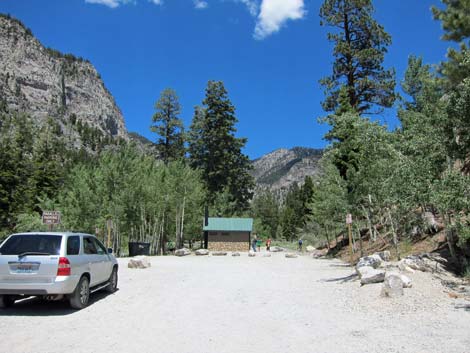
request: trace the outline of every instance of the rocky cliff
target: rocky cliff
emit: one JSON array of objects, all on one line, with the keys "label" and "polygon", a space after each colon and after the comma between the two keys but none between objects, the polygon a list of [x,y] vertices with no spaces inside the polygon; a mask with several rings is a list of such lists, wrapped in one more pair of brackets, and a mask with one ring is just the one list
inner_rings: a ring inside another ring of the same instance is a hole
[{"label": "rocky cliff", "polygon": [[87,130],[99,131],[104,136],[128,139],[123,117],[112,96],[106,88],[97,71],[89,61],[69,54],[65,55],[53,49],[45,48],[21,22],[8,16],[0,15],[0,104],[12,111],[18,111],[27,113],[40,124],[50,117],[58,121],[66,133],[76,136],[80,142],[79,130],[86,126]]},{"label": "rocky cliff", "polygon": [[302,184],[306,176],[314,176],[318,171],[318,163],[322,155],[323,151],[318,149],[296,147],[292,149],[279,149],[267,154],[260,158],[253,161],[253,170],[252,174],[255,178],[257,189],[269,189],[273,191],[279,191],[286,190],[294,183]]}]

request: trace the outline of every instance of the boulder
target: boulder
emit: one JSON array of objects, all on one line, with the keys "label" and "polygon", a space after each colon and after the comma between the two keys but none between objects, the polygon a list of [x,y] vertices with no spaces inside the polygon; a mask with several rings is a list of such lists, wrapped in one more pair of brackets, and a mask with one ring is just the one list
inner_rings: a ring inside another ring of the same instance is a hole
[{"label": "boulder", "polygon": [[211,253],[213,257],[214,256],[226,256],[227,254],[227,252],[221,251],[216,251]]},{"label": "boulder", "polygon": [[205,249],[199,249],[195,251],[195,254],[198,256],[202,256],[209,255],[209,250]]},{"label": "boulder", "polygon": [[382,259],[379,255],[375,254],[373,255],[360,258],[359,262],[356,265],[356,270],[357,270],[361,267],[371,267],[375,269],[377,269],[382,263]]},{"label": "boulder", "polygon": [[400,278],[403,284],[403,287],[406,288],[411,288],[412,286],[412,280],[408,277],[398,272],[393,271],[391,272],[387,272],[385,276],[385,281],[388,277],[392,276],[396,276]]},{"label": "boulder", "polygon": [[390,261],[391,257],[391,255],[390,251],[381,251],[383,252],[379,252],[373,255],[378,255],[381,259],[382,261],[386,261],[386,262]]},{"label": "boulder", "polygon": [[191,253],[192,252],[188,249],[184,248],[180,249],[175,250],[175,255],[180,257],[190,255]]},{"label": "boulder", "polygon": [[414,270],[407,265],[402,261],[401,260],[398,264],[398,267],[401,271],[410,273],[414,273],[416,271]]},{"label": "boulder", "polygon": [[390,273],[385,277],[384,282],[382,289],[381,295],[385,297],[398,297],[403,296],[404,292],[403,288],[404,284],[399,274],[394,273]]},{"label": "boulder", "polygon": [[361,285],[363,285],[375,283],[380,283],[384,281],[385,275],[385,271],[381,270],[374,269],[373,267],[369,266],[363,266],[357,269],[361,282]]},{"label": "boulder", "polygon": [[433,234],[437,233],[440,229],[440,227],[433,213],[428,211],[424,212],[424,218],[427,229]]},{"label": "boulder", "polygon": [[276,246],[272,246],[270,249],[271,252],[280,252],[284,251],[284,249],[280,247]]},{"label": "boulder", "polygon": [[313,253],[316,249],[315,247],[309,245],[309,246],[306,247],[306,251],[309,253]]},{"label": "boulder", "polygon": [[267,252],[263,254],[263,257],[271,257],[271,253],[269,252]]},{"label": "boulder", "polygon": [[151,267],[151,264],[149,260],[146,256],[136,256],[138,257],[131,258],[128,263],[128,268],[135,269],[143,269]]},{"label": "boulder", "polygon": [[252,250],[250,250],[248,254],[249,257],[255,257],[256,255],[256,253]]},{"label": "boulder", "polygon": [[311,255],[312,255],[313,258],[320,258],[326,256],[326,255],[328,251],[329,250],[326,249],[322,250],[314,250]]},{"label": "boulder", "polygon": [[285,256],[287,258],[297,258],[298,256],[297,254],[293,253],[286,253]]},{"label": "boulder", "polygon": [[428,269],[427,268],[426,263],[421,256],[416,255],[412,255],[405,258],[400,261],[399,265],[399,267],[401,263],[403,268],[409,267],[413,270],[416,270],[424,272]]},{"label": "boulder", "polygon": [[240,255],[240,253],[238,252],[233,252],[232,255],[234,257],[239,257]]}]

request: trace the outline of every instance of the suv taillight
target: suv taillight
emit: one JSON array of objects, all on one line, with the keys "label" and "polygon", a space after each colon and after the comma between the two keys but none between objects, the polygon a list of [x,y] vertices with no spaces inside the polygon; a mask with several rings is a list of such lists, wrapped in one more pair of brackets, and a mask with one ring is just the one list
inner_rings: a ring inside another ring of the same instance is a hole
[{"label": "suv taillight", "polygon": [[71,272],[71,268],[69,260],[65,257],[60,257],[59,260],[57,274],[57,276],[70,276]]}]

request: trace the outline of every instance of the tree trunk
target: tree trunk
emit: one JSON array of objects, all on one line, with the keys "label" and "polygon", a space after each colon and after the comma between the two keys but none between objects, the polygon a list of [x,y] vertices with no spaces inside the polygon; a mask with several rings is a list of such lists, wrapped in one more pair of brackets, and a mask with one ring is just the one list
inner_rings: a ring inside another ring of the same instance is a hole
[{"label": "tree trunk", "polygon": [[452,220],[450,214],[446,212],[445,214],[444,212],[444,221],[446,232],[446,238],[448,246],[452,261],[457,264],[459,263],[459,262],[455,248],[454,244],[455,244],[453,227],[452,222]]},{"label": "tree trunk", "polygon": [[398,239],[396,231],[394,225],[390,209],[387,209],[388,213],[388,215],[392,231],[393,237],[393,243],[395,248],[396,254],[398,260],[401,260],[401,258],[398,243]]},{"label": "tree trunk", "polygon": [[[180,232],[180,242],[181,240],[183,247],[184,245],[184,226],[185,208],[185,195],[183,198],[182,212],[181,215]],[[185,188],[185,192],[186,194],[186,190]]]}]

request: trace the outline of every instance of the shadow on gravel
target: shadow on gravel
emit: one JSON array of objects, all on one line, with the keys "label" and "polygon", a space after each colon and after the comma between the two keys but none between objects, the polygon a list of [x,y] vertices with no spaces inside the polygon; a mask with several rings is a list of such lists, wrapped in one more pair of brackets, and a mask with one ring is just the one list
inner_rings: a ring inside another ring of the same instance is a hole
[{"label": "shadow on gravel", "polygon": [[349,276],[336,278],[328,279],[323,279],[319,281],[321,282],[337,282],[344,283],[353,281],[357,279],[358,279],[358,275],[355,273],[350,275]]},{"label": "shadow on gravel", "polygon": [[455,308],[458,309],[463,309],[465,311],[470,312],[470,304],[459,304],[455,305]]},{"label": "shadow on gravel", "polygon": [[351,268],[353,267],[349,264],[331,264],[328,266],[333,267],[347,268]]},{"label": "shadow on gravel", "polygon": [[[37,297],[30,297],[25,299],[24,299],[17,302],[10,308],[0,310],[0,317],[3,316],[65,316],[79,312],[70,307],[68,300],[52,301],[47,301]],[[89,307],[113,294],[104,291],[100,291],[90,295]]]}]

